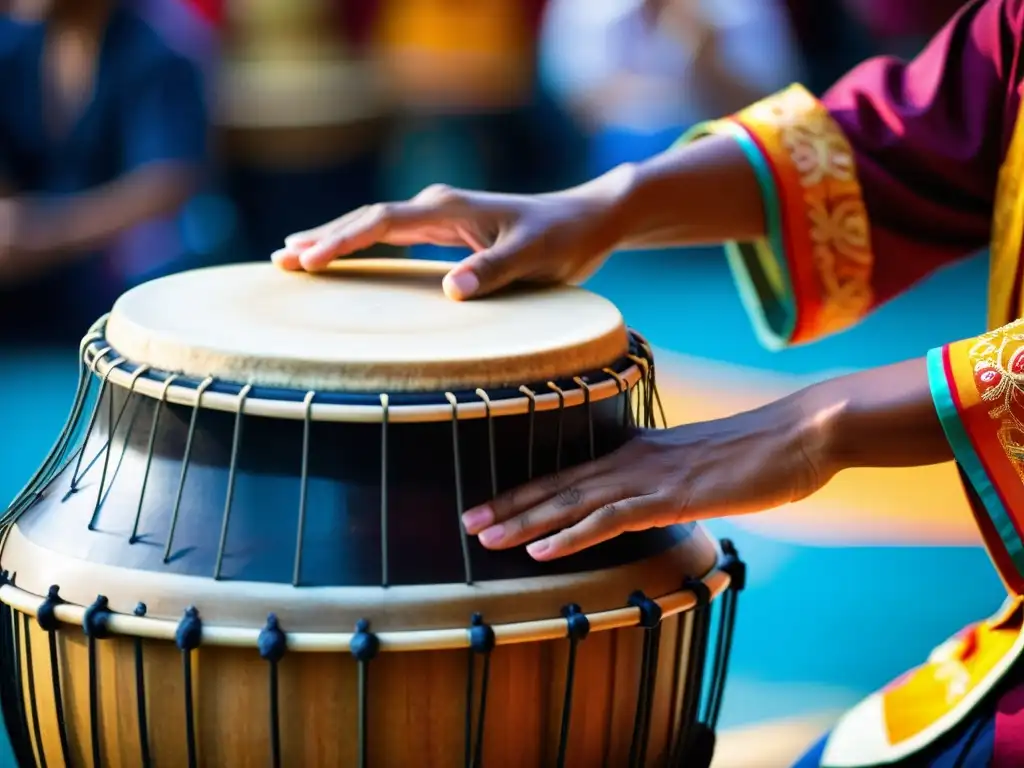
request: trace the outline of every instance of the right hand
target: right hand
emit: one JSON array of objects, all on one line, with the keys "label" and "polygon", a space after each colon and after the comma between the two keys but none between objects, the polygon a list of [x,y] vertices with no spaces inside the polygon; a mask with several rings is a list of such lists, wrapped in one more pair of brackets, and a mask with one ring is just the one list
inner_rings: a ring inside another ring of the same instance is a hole
[{"label": "right hand", "polygon": [[401,246],[420,244],[469,247],[475,252],[450,270],[442,285],[449,298],[463,300],[486,295],[519,280],[547,283],[579,282],[594,272],[621,241],[617,212],[629,171],[624,168],[565,192],[531,196],[466,191],[435,184],[408,201],[366,206],[316,228],[288,236],[284,247],[272,255],[273,262],[284,269],[314,271],[324,269],[329,263],[379,243]]}]

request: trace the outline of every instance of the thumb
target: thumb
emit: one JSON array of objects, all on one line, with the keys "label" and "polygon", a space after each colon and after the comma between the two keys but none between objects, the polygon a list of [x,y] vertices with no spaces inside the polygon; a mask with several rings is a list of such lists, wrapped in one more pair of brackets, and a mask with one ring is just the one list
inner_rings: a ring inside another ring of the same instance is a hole
[{"label": "thumb", "polygon": [[454,300],[464,300],[483,297],[507,286],[528,272],[528,264],[532,262],[536,245],[524,232],[514,232],[500,239],[491,247],[480,251],[466,258],[448,272],[443,281],[443,288],[447,296]]}]

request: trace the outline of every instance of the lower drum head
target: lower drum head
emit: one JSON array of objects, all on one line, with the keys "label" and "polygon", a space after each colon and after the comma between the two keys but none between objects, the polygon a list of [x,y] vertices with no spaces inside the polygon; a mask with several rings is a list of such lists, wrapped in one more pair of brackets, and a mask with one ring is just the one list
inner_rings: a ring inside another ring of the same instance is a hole
[{"label": "lower drum head", "polygon": [[322,273],[285,272],[268,263],[202,269],[161,279],[131,290],[114,305],[105,335],[118,352],[134,361],[181,374],[300,389],[362,391],[418,391],[507,386],[511,383],[561,378],[608,365],[628,352],[628,337],[620,313],[610,302],[578,288],[511,289],[484,301],[454,302],[444,296],[440,282],[451,264],[397,259],[339,261]]}]

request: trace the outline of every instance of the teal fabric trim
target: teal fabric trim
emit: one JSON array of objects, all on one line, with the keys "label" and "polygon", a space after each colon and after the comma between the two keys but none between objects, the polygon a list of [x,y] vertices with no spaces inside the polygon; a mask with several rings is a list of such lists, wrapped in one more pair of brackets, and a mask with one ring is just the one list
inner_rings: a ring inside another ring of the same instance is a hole
[{"label": "teal fabric trim", "polygon": [[974,448],[961,419],[947,379],[943,357],[943,347],[930,350],[927,356],[927,368],[931,395],[943,429],[957,461],[963,469],[974,490],[984,507],[1019,574],[1024,578],[1024,545],[998,493]]},{"label": "teal fabric trim", "polygon": [[[781,206],[772,171],[757,144],[740,125],[731,122],[698,125],[682,136],[676,145],[685,144],[710,133],[726,133],[736,139],[755,172],[765,206],[768,229],[767,238],[752,242],[729,242],[725,244],[725,253],[742,301],[759,339],[764,346],[773,350],[785,348],[791,341],[796,325],[796,306],[781,227]],[[778,264],[786,286],[784,294],[779,296],[769,282],[760,263],[766,256]]]}]

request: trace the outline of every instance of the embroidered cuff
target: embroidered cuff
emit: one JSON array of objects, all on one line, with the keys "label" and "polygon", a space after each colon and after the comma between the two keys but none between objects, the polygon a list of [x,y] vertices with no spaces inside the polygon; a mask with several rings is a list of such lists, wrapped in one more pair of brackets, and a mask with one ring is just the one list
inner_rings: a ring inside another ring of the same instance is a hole
[{"label": "embroidered cuff", "polygon": [[1024,593],[1024,540],[1021,535],[1021,519],[1024,514],[1024,319],[977,337],[932,350],[928,357],[929,380],[936,409],[959,466],[970,488],[974,510],[990,555],[1009,589],[1018,594]]},{"label": "embroidered cuff", "polygon": [[862,318],[872,308],[872,264],[869,225],[850,144],[824,106],[800,85],[794,85],[726,119],[698,125],[679,140],[684,144],[711,134],[727,134],[736,137],[754,169],[763,194],[768,231],[763,241],[726,243],[726,253],[746,306],[765,345],[774,348],[805,342],[845,329]]}]

